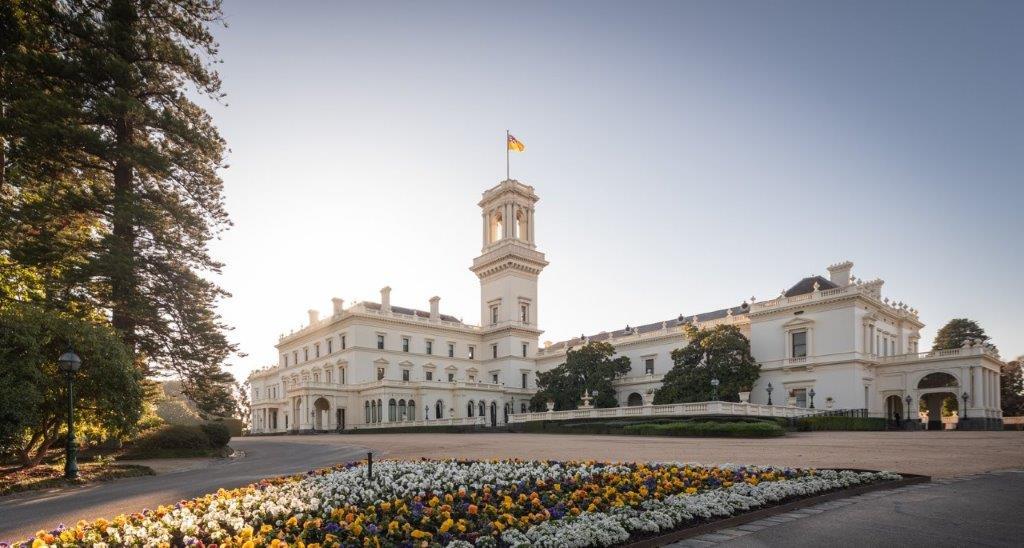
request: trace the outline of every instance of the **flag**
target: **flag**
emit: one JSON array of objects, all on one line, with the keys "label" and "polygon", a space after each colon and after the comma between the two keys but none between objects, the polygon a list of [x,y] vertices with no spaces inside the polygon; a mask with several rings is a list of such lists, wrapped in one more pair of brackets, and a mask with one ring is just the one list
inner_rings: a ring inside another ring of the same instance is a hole
[{"label": "flag", "polygon": [[525,150],[525,146],[518,140],[510,134],[508,134],[507,141],[507,148],[511,151],[522,152]]}]

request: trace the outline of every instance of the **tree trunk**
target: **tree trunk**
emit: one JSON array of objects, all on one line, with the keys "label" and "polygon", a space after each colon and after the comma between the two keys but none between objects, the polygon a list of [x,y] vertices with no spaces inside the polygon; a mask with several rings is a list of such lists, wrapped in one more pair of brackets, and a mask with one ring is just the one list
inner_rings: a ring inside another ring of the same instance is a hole
[{"label": "tree trunk", "polygon": [[126,345],[133,353],[136,349],[136,321],[133,311],[136,291],[135,252],[135,244],[133,170],[130,160],[124,157],[124,152],[132,143],[132,127],[127,119],[123,118],[116,122],[116,139],[123,156],[116,161],[114,169],[113,242],[110,250],[112,273],[111,277],[112,321],[113,327],[121,332]]}]

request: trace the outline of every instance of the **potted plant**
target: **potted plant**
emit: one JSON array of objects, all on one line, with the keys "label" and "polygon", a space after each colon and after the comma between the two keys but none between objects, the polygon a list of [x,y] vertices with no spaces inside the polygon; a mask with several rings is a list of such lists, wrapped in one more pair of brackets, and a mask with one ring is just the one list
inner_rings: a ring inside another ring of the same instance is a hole
[{"label": "potted plant", "polygon": [[832,409],[832,408],[834,404],[834,398],[830,396],[825,399],[827,409]]},{"label": "potted plant", "polygon": [[743,385],[738,393],[739,397],[741,403],[749,403],[750,401],[751,387],[748,385]]}]

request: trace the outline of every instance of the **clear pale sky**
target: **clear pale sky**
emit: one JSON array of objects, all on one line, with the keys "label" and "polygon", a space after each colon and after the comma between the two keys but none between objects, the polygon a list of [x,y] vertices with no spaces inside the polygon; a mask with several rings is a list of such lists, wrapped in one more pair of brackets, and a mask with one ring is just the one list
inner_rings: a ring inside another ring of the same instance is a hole
[{"label": "clear pale sky", "polygon": [[209,108],[232,151],[224,176],[228,206],[235,225],[211,250],[227,266],[218,280],[234,296],[219,307],[245,357],[232,360],[235,376],[276,361],[277,336],[305,323],[309,307],[329,313],[331,297],[377,301],[381,286],[391,285],[393,304],[426,309],[431,296],[440,295],[442,311],[478,324],[478,282],[468,268],[480,249],[479,194],[504,178],[506,127],[526,145],[526,152],[513,156],[512,175],[538,191],[536,239],[551,264],[541,275],[538,310],[545,341],[732,306],[753,295],[762,300],[836,261],[854,260],[854,276],[885,279],[884,294],[918,308],[927,326],[921,344],[926,349],[938,327],[954,316],[979,320],[1007,359],[1024,352],[1021,275],[1024,264],[1024,131],[1024,4],[1009,2],[529,2],[289,3],[230,0],[224,4],[229,28],[219,30],[227,105]]}]

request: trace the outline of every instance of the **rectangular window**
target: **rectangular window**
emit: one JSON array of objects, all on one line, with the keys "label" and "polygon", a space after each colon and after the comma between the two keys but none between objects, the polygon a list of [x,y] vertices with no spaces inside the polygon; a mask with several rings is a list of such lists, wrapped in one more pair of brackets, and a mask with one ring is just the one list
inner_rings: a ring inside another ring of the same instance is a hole
[{"label": "rectangular window", "polygon": [[320,345],[319,343],[315,343],[314,348],[315,346],[315,357],[318,358],[320,357]]},{"label": "rectangular window", "polygon": [[298,364],[298,354],[297,350],[295,351],[293,351],[293,364]]},{"label": "rectangular window", "polygon": [[529,324],[529,305],[525,304],[521,304],[520,317],[521,315],[520,321],[524,324]]},{"label": "rectangular window", "polygon": [[454,382],[454,373],[448,373],[448,381],[450,382]]},{"label": "rectangular window", "polygon": [[429,340],[427,340],[425,344],[425,346],[426,354],[431,355],[432,353],[432,349],[433,341]]},{"label": "rectangular window", "polygon": [[498,384],[499,380],[498,379],[498,374],[492,374],[492,383],[494,384]]},{"label": "rectangular window", "polygon": [[344,350],[346,349],[346,337],[347,336],[343,335],[341,337],[341,349]]},{"label": "rectangular window", "polygon": [[308,361],[309,360],[309,356],[308,347],[306,347],[302,350],[304,350],[304,361]]},{"label": "rectangular window", "polygon": [[328,384],[332,382],[332,373],[330,370],[326,370],[328,371],[325,371],[325,380]]},{"label": "rectangular window", "polygon": [[380,380],[384,379],[385,372],[384,368],[378,368],[377,371],[377,379]]},{"label": "rectangular window", "polygon": [[384,348],[385,336],[381,334],[377,334],[377,348],[381,350],[385,349]]},{"label": "rectangular window", "polygon": [[796,332],[792,334],[792,357],[795,358],[806,357],[807,353],[807,331],[802,331],[800,332]]},{"label": "rectangular window", "polygon": [[475,375],[469,375],[468,378],[469,381],[471,382],[475,381]]},{"label": "rectangular window", "polygon": [[426,374],[426,380],[428,381],[432,381],[433,379],[433,372],[431,371],[427,371]]},{"label": "rectangular window", "polygon": [[493,325],[498,323],[498,306],[491,306],[490,310],[491,314],[491,324]]},{"label": "rectangular window", "polygon": [[473,346],[469,346],[468,349],[468,358],[471,360],[475,359],[475,347]]},{"label": "rectangular window", "polygon": [[654,358],[646,358],[645,361],[645,374],[654,374]]},{"label": "rectangular window", "polygon": [[328,339],[327,342],[327,350],[328,354],[334,353],[333,352],[333,339]]},{"label": "rectangular window", "polygon": [[403,352],[409,352],[410,340],[410,339],[406,337],[402,337],[402,346]]},{"label": "rectangular window", "polygon": [[498,356],[498,348],[496,344],[494,345],[492,345],[492,358],[497,358]]},{"label": "rectangular window", "polygon": [[527,384],[528,382],[528,378],[527,373],[522,373],[521,376],[521,387],[524,389],[528,388]]},{"label": "rectangular window", "polygon": [[406,382],[410,381],[410,371],[408,370],[403,370],[402,373],[402,380]]},{"label": "rectangular window", "polygon": [[795,398],[795,405],[798,407],[807,407],[807,389],[796,389],[792,391]]},{"label": "rectangular window", "polygon": [[345,384],[345,369],[343,368],[339,370],[339,376],[340,384]]},{"label": "rectangular window", "polygon": [[287,367],[289,364],[287,355],[283,355],[284,366]]},{"label": "rectangular window", "polygon": [[448,357],[454,357],[455,353],[455,344],[453,343],[449,343],[448,346]]},{"label": "rectangular window", "polygon": [[528,351],[528,344],[526,343],[522,343],[522,357],[527,357]]}]

